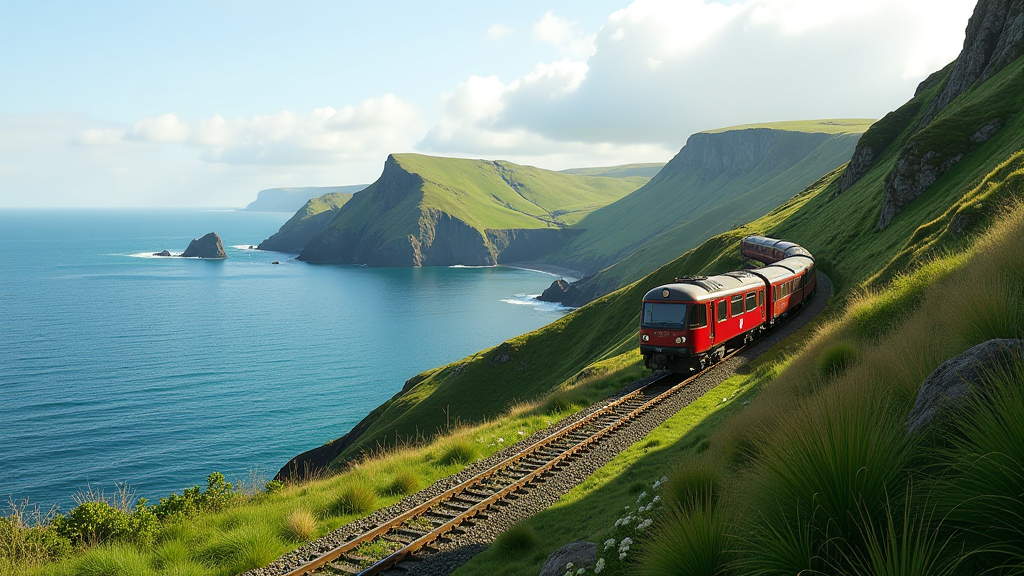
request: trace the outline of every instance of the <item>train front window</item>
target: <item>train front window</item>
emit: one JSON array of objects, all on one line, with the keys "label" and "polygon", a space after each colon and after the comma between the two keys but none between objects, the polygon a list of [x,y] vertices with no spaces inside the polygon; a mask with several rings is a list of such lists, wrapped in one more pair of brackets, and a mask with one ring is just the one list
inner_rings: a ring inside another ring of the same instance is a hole
[{"label": "train front window", "polygon": [[645,302],[643,306],[643,317],[642,324],[646,327],[684,328],[688,306],[687,304]]},{"label": "train front window", "polygon": [[707,305],[703,303],[696,304],[693,304],[691,309],[689,323],[689,329],[707,327]]}]

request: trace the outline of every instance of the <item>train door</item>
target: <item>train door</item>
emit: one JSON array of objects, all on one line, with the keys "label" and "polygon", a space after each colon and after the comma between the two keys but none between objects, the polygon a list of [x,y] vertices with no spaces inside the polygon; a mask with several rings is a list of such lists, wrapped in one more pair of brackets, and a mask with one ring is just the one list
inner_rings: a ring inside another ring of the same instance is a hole
[{"label": "train door", "polygon": [[[715,342],[716,331],[715,327],[718,321],[709,322],[710,332],[710,345],[713,346]],[[713,301],[707,305],[711,308],[709,311],[709,317],[713,317],[715,312],[715,305]]]}]

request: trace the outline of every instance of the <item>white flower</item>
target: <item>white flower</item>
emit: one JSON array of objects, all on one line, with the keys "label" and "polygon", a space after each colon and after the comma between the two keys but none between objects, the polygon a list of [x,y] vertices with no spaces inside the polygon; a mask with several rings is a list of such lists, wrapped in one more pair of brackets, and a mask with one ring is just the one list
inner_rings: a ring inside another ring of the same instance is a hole
[{"label": "white flower", "polygon": [[631,508],[629,507],[631,506],[627,505],[623,508],[628,511]]},{"label": "white flower", "polygon": [[594,566],[594,570],[595,574],[598,574],[602,572],[605,567],[605,559],[603,558],[599,558]]},{"label": "white flower", "polygon": [[647,492],[645,491],[639,495],[637,500],[638,502],[642,500],[647,497]]},{"label": "white flower", "polygon": [[660,495],[657,495],[653,498],[652,503],[657,503],[661,501],[661,499]]},{"label": "white flower", "polygon": [[586,569],[585,567],[581,567],[576,571],[576,575],[579,576],[580,576],[585,573]]},{"label": "white flower", "polygon": [[498,443],[502,443],[504,442],[504,438],[500,437],[497,440]]},{"label": "white flower", "polygon": [[667,476],[663,476],[660,480],[660,482],[664,483],[668,481],[668,480]]},{"label": "white flower", "polygon": [[521,430],[519,430],[518,433],[518,435],[523,436],[525,435],[525,432]]},{"label": "white flower", "polygon": [[637,528],[638,531],[642,531],[649,527],[652,523],[652,519],[646,519],[638,525]]},{"label": "white flower", "polygon": [[566,565],[566,569],[569,570],[570,570],[574,567],[574,563],[572,562],[568,562]]},{"label": "white flower", "polygon": [[625,558],[627,555],[627,553],[625,552],[621,552],[619,555],[619,559],[621,560]]},{"label": "white flower", "polygon": [[615,538],[610,538],[604,542],[604,549],[607,550],[610,548],[615,546],[616,542]]},{"label": "white flower", "polygon": [[620,519],[617,519],[614,525],[616,526],[614,527],[619,527],[622,523],[623,522],[623,518],[618,518]]},{"label": "white flower", "polygon": [[661,484],[660,480],[656,480],[652,486],[652,488],[656,490],[657,489],[659,488]]},{"label": "white flower", "polygon": [[620,550],[624,548],[627,549],[634,543],[632,539],[629,537],[625,537],[620,543]]}]

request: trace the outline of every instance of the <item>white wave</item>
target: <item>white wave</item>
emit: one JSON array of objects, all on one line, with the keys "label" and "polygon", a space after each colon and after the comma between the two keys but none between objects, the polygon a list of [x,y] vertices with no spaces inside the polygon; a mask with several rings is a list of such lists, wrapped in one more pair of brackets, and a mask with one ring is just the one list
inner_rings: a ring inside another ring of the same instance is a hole
[{"label": "white wave", "polygon": [[[123,254],[119,254],[125,256],[137,258],[152,258],[157,259],[168,258],[168,256],[158,256],[153,252],[138,252],[140,253]],[[179,257],[183,252],[173,252],[169,251],[172,257]]]},{"label": "white wave", "polygon": [[522,306],[532,306],[536,311],[549,312],[565,312],[573,310],[573,308],[565,306],[559,303],[547,302],[538,300],[539,294],[517,294],[510,298],[502,299],[501,302],[513,305]]},{"label": "white wave", "polygon": [[253,251],[257,250],[256,244],[247,244],[245,245],[231,245],[230,247],[234,249],[247,251],[252,249]]},{"label": "white wave", "polygon": [[478,266],[470,265],[452,265],[448,268],[459,268],[470,269],[489,268],[493,268],[497,265],[482,265]]}]

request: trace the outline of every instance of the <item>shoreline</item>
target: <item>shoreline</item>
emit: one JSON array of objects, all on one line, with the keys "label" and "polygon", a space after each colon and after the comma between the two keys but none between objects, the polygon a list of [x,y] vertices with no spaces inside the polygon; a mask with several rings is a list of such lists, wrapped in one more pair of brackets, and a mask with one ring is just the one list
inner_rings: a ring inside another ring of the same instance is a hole
[{"label": "shoreline", "polygon": [[569,282],[574,282],[586,276],[582,272],[559,266],[545,263],[525,262],[515,262],[513,263],[503,263],[498,265],[514,268],[544,273],[564,279]]}]

